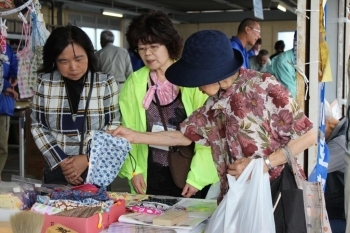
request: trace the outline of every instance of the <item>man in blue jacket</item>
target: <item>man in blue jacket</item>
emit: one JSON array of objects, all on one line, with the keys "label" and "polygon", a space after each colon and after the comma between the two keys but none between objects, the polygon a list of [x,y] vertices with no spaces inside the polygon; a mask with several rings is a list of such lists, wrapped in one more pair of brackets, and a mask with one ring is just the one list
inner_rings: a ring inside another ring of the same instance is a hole
[{"label": "man in blue jacket", "polygon": [[0,54],[0,84],[2,84],[2,91],[0,95],[0,181],[1,179],[1,174],[5,165],[8,153],[8,142],[10,122],[10,116],[14,114],[15,102],[18,98],[18,93],[13,89],[17,84],[17,79],[18,63],[17,58],[12,49],[10,45],[6,44],[6,51],[2,51]]},{"label": "man in blue jacket", "polygon": [[243,67],[248,68],[246,69],[250,68],[249,63],[249,58],[248,53],[246,49],[247,46],[254,46],[257,40],[260,39],[260,35],[261,31],[259,23],[255,20],[250,18],[245,18],[240,24],[238,28],[237,36],[233,36],[231,39],[231,44],[233,49],[239,50],[241,52],[244,59]]}]

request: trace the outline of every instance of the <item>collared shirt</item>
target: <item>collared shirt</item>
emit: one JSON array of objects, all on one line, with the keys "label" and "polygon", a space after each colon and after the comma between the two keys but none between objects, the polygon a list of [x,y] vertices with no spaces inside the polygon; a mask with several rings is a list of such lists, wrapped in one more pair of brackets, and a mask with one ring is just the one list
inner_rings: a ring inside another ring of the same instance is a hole
[{"label": "collared shirt", "polygon": [[239,37],[233,36],[230,41],[231,41],[232,48],[240,51],[243,57],[244,62],[243,63],[242,67],[246,68],[250,68],[249,63],[249,58],[248,53],[246,49],[238,38]]},{"label": "collared shirt", "polygon": [[109,43],[103,48],[95,53],[98,61],[98,70],[113,75],[118,83],[124,83],[125,81],[133,71],[131,62],[129,54],[127,50],[123,48],[115,46],[111,43]]},{"label": "collared shirt", "polygon": [[296,76],[296,71],[294,67],[294,53],[292,48],[291,50],[287,50],[286,52],[281,53],[272,59],[271,66],[269,66],[268,71],[270,73],[276,77],[291,93],[294,99],[295,98],[296,98],[297,91]]},{"label": "collared shirt", "polygon": [[[226,174],[228,161],[248,157],[266,157],[281,147],[287,144],[291,139],[295,139],[312,129],[312,124],[302,111],[284,86],[279,83],[276,78],[267,73],[260,73],[252,70],[241,68],[239,76],[230,88],[220,94],[219,98],[210,97],[205,105],[194,112],[181,125],[181,130],[185,136],[195,142],[211,147],[214,162],[216,166],[221,182],[221,194],[218,199],[220,201],[228,189]],[[270,171],[270,178],[274,179],[279,176],[283,168],[283,164]]]},{"label": "collared shirt", "polygon": [[250,57],[249,61],[250,65],[250,69],[261,72],[267,72],[267,71],[271,64],[271,61],[268,57],[266,63],[264,65],[260,65],[258,61],[258,56],[253,56],[251,57]]},{"label": "collared shirt", "polygon": [[[44,156],[50,168],[56,167],[61,161],[69,156],[78,155],[86,102],[89,92],[91,80],[91,74],[89,71],[79,102],[75,122],[73,119],[67,94],[64,81],[60,73],[56,71],[51,74],[44,74],[39,76],[37,82],[38,86],[33,98],[32,110],[31,119],[32,117],[31,131],[36,144]],[[119,125],[120,115],[118,101],[118,87],[113,76],[102,73],[95,73],[93,88],[85,123],[86,131],[86,135],[92,130],[97,130],[114,129]],[[85,153],[87,136],[85,138],[83,154]]]}]

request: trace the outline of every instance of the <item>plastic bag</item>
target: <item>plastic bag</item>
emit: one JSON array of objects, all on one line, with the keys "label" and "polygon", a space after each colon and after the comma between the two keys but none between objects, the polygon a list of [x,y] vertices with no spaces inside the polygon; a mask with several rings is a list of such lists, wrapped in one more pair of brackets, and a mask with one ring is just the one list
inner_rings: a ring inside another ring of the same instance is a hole
[{"label": "plastic bag", "polygon": [[[262,158],[260,159],[253,159],[245,169],[237,181],[232,175],[227,175],[229,186],[230,187],[228,192],[212,216],[205,230],[206,233],[257,233],[275,233],[275,226],[273,214],[273,210],[270,187],[269,177],[268,173],[263,173],[263,168],[264,162]],[[248,180],[250,175],[251,175],[250,180]]]}]

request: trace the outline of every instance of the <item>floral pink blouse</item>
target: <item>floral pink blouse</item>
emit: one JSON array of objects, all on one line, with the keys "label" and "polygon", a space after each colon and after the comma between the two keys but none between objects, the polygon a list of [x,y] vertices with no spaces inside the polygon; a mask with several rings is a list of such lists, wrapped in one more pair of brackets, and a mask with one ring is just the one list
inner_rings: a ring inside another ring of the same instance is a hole
[{"label": "floral pink blouse", "polygon": [[[220,93],[219,97],[210,97],[205,105],[194,112],[181,125],[181,130],[186,137],[198,143],[211,147],[214,162],[220,178],[221,184],[221,194],[218,198],[219,202],[226,193],[228,189],[227,178],[227,164],[231,161],[245,157],[265,157],[269,155],[279,148],[286,145],[291,139],[295,139],[309,131],[313,126],[294,100],[288,90],[273,76],[267,73],[260,73],[252,70],[241,68],[239,76],[232,86],[224,92]],[[274,179],[279,176],[284,166],[281,165],[270,171],[270,179]]]}]

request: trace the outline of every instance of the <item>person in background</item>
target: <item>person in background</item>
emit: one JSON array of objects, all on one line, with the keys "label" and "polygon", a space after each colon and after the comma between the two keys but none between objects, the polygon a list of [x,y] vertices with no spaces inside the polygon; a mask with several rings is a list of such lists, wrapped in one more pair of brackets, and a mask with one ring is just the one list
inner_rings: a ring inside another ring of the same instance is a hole
[{"label": "person in background", "polygon": [[273,75],[289,90],[295,100],[296,98],[297,91],[296,80],[296,71],[294,65],[295,57],[293,48],[285,52],[281,53],[277,56],[275,57],[271,60],[271,64],[268,69],[267,72],[271,73]]},{"label": "person in background", "polygon": [[260,37],[255,43],[253,47],[248,51],[248,56],[249,58],[253,56],[257,56],[258,55],[262,45],[262,41]]},{"label": "person in background", "polygon": [[248,53],[246,49],[247,46],[254,46],[256,42],[260,39],[261,30],[258,21],[255,20],[250,18],[245,18],[240,24],[238,28],[237,36],[233,36],[231,39],[231,44],[233,49],[240,51],[243,57],[244,61],[242,65],[245,68],[250,68],[249,65],[249,58]]},{"label": "person in background", "polygon": [[134,72],[138,70],[144,66],[144,64],[142,60],[139,56],[135,54],[135,52],[130,49],[128,49],[128,51],[132,65],[133,70]]},{"label": "person in background", "polygon": [[[166,78],[165,73],[169,66],[179,58],[183,47],[182,40],[168,15],[159,11],[152,11],[133,18],[127,30],[126,37],[130,46],[146,65],[132,74],[125,83],[119,97],[119,102],[122,115],[122,124],[126,127],[143,132],[151,132],[157,127],[164,129],[155,98],[155,94],[159,97],[160,107],[169,128],[178,129],[180,123],[190,114],[204,103],[208,97],[196,88],[182,88],[169,82]],[[168,160],[168,150],[146,145],[133,144],[132,149],[118,176],[129,180],[132,193],[176,196],[199,197],[199,190],[208,185],[215,183],[218,179],[209,147],[195,145],[195,154],[192,160],[191,169],[188,174],[185,187],[181,189],[176,186],[171,175]]]},{"label": "person in background", "polygon": [[269,54],[267,50],[261,49],[263,50],[260,50],[257,56],[254,56],[250,57],[249,61],[250,65],[250,69],[255,70],[261,72],[267,72],[267,71],[271,64],[271,61],[268,56]]},{"label": "person in background", "polygon": [[110,31],[106,30],[101,32],[100,38],[100,42],[102,49],[95,53],[97,58],[98,70],[109,74],[113,75],[119,85],[119,89],[121,89],[122,85],[132,72],[133,72],[130,57],[128,52],[126,49],[113,45],[114,39],[114,34]]},{"label": "person in background", "polygon": [[[89,134],[93,130],[104,130],[116,128],[119,124],[120,113],[118,103],[118,86],[115,78],[108,74],[97,72],[97,63],[92,43],[87,34],[78,27],[70,25],[53,29],[43,48],[43,65],[38,71],[37,87],[33,99],[31,119],[32,119],[31,130],[34,140],[47,162],[44,172],[44,182],[76,185],[80,185],[85,181],[89,164],[86,150]],[[90,101],[87,109],[86,105],[88,98]]]},{"label": "person in background", "polygon": [[325,121],[326,125],[325,132],[326,145],[327,145],[329,151],[329,155],[328,172],[326,181],[325,198],[326,207],[332,230],[333,233],[338,233],[345,232],[346,224],[345,218],[344,201],[344,177],[345,167],[344,158],[346,151],[346,131],[348,124],[347,118],[345,117],[339,120],[333,116],[332,108],[328,102],[329,101],[325,101]]},{"label": "person in background", "polygon": [[285,45],[283,40],[280,40],[276,42],[274,46],[275,52],[275,53],[270,56],[271,61],[273,58],[281,53],[283,53],[285,48]]},{"label": "person in background", "polygon": [[287,161],[285,151],[289,149],[292,156],[296,156],[303,151],[316,143],[316,133],[313,129],[313,125],[300,108],[285,87],[270,74],[242,68],[243,58],[241,52],[235,49],[231,52],[230,43],[225,34],[219,31],[211,30],[204,30],[192,34],[186,41],[181,59],[170,66],[165,73],[168,80],[176,85],[194,88],[198,87],[203,92],[210,96],[205,105],[195,111],[181,123],[181,131],[145,132],[139,132],[120,126],[111,135],[127,138],[131,143],[142,143],[166,146],[177,145],[189,145],[194,141],[203,145],[210,146],[212,150],[212,155],[221,181],[221,193],[218,198],[219,203],[228,190],[227,174],[233,175],[237,179],[253,158],[264,158],[265,162],[264,171],[270,173],[270,180],[276,179],[281,173]]},{"label": "person in background", "polygon": [[16,56],[13,51],[10,45],[6,43],[6,51],[2,51],[0,54],[0,71],[1,69],[0,86],[2,91],[0,95],[0,151],[0,182],[1,180],[1,175],[7,159],[8,153],[8,143],[10,124],[10,117],[13,116],[15,107],[15,102],[18,98],[18,94],[14,88],[17,84],[18,61]]}]

